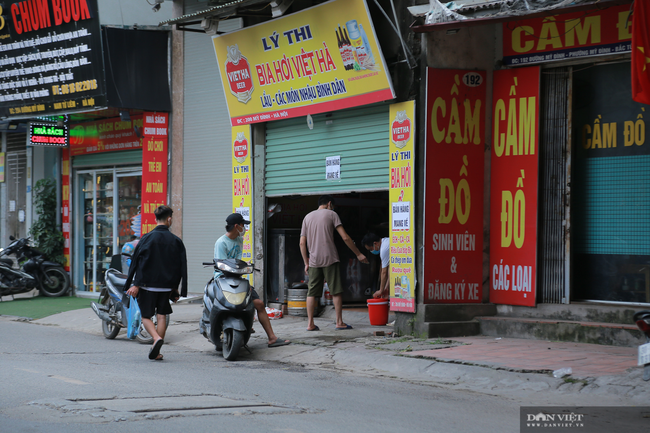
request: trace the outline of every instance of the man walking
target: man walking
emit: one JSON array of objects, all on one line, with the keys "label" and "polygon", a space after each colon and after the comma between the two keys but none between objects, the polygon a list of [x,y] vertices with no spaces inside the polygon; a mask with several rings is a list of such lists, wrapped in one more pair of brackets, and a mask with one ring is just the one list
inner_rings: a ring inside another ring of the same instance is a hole
[{"label": "man walking", "polygon": [[[234,259],[241,260],[243,253],[243,239],[246,232],[246,225],[252,223],[244,219],[242,215],[238,213],[232,213],[226,219],[226,233],[216,241],[214,249],[214,259]],[[264,304],[255,290],[252,288],[252,294],[253,304],[257,312],[258,319],[266,333],[268,338],[268,347],[275,347],[287,345],[291,342],[288,340],[279,339],[274,333]],[[220,275],[220,271],[215,271],[215,279]]]},{"label": "man walking", "polygon": [[338,232],[345,243],[356,256],[360,262],[368,264],[367,258],[359,251],[354,242],[348,235],[344,229],[338,214],[334,212],[334,199],[329,195],[322,195],[318,201],[318,209],[309,213],[303,220],[300,238],[300,248],[305,267],[305,272],[309,277],[309,281],[307,297],[308,331],[315,331],[319,330],[314,321],[314,313],[317,305],[317,301],[322,295],[324,281],[326,280],[333,298],[336,315],[336,330],[353,329],[350,325],[344,323],[342,317],[342,300],[343,288],[341,281],[339,266],[339,258],[334,241],[334,230]]},{"label": "man walking", "polygon": [[[152,231],[144,235],[136,247],[133,255],[127,280],[125,284],[126,293],[137,298],[141,311],[143,324],[147,332],[153,337],[154,342],[149,354],[149,360],[162,360],[164,356],[160,352],[167,327],[165,315],[173,313],[169,300],[176,302],[180,296],[187,297],[187,268],[186,251],[182,240],[170,232],[173,211],[169,206],[161,205],[154,212],[157,224]],[[155,313],[157,320],[156,326],[151,319]],[[182,287],[179,295],[178,288],[182,280]]]},{"label": "man walking", "polygon": [[380,274],[380,284],[379,289],[373,294],[373,298],[378,298],[389,299],[389,285],[388,274],[390,258],[389,247],[390,249],[390,240],[388,237],[382,238],[373,233],[367,233],[362,240],[362,245],[374,255],[379,255],[381,263]]}]

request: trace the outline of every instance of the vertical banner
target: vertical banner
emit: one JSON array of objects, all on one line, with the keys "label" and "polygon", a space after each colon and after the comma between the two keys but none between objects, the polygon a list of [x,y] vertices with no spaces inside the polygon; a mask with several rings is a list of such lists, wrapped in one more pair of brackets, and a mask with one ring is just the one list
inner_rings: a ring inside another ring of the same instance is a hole
[{"label": "vertical banner", "polygon": [[414,140],[415,122],[415,101],[408,101],[390,105],[390,163],[390,188],[389,193],[391,222],[389,280],[390,302],[390,311],[415,313],[415,266],[414,205],[415,199],[414,194],[413,175],[415,156]]},{"label": "vertical banner", "polygon": [[155,227],[156,223],[154,212],[157,207],[167,203],[168,139],[168,113],[160,113],[145,112],[143,120],[143,151],[142,174],[142,199],[141,222],[141,235],[146,234]]},{"label": "vertical banner", "polygon": [[[253,259],[253,234],[252,230],[254,226],[252,207],[252,164],[251,127],[247,125],[232,127],[232,148],[233,208],[233,212],[241,214],[245,219],[251,221],[244,237],[243,243],[242,260],[249,262]],[[248,278],[253,285],[253,274],[249,274]]]},{"label": "vertical banner", "polygon": [[69,148],[62,148],[61,151],[62,158],[61,165],[61,181],[62,193],[61,197],[62,201],[62,231],[64,239],[64,254],[66,261],[64,267],[69,273],[71,260],[70,259],[70,152]]},{"label": "vertical banner", "polygon": [[425,208],[426,222],[425,226],[424,281],[424,303],[482,303],[483,253],[483,220],[485,128],[486,75],[484,71],[428,69],[427,78],[426,177]]},{"label": "vertical banner", "polygon": [[4,152],[0,152],[0,183],[5,182],[5,154]]},{"label": "vertical banner", "polygon": [[493,103],[493,140],[491,156],[490,239],[490,302],[499,304],[535,306],[536,296],[537,220],[538,178],[540,67],[494,71]]}]

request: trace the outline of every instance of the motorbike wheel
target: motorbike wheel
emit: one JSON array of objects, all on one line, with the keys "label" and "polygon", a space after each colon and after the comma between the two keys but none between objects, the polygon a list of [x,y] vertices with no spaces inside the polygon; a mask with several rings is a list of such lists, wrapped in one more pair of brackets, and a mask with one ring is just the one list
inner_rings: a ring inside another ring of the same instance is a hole
[{"label": "motorbike wheel", "polygon": [[40,292],[43,296],[50,297],[59,297],[66,293],[70,287],[70,278],[67,272],[63,268],[57,267],[49,267],[44,269],[44,272],[50,280],[49,284],[47,278],[42,278],[40,286]]},{"label": "motorbike wheel", "polygon": [[[105,338],[109,339],[113,339],[117,336],[120,331],[120,327],[106,322],[102,320],[102,330]],[[112,316],[116,316],[116,310],[117,310],[115,302],[109,298],[107,303],[108,309],[108,314]]]},{"label": "motorbike wheel", "polygon": [[[153,344],[153,338],[145,329],[143,324],[141,324],[139,329],[139,333],[136,335],[136,339],[139,343],[144,344]],[[167,330],[169,325],[170,319],[169,313],[166,317],[166,325],[165,329]],[[155,314],[152,318],[154,325],[157,325],[157,317]]]},{"label": "motorbike wheel", "polygon": [[228,329],[224,331],[223,357],[227,360],[232,361],[236,360],[240,349],[244,344],[244,332],[232,329]]}]

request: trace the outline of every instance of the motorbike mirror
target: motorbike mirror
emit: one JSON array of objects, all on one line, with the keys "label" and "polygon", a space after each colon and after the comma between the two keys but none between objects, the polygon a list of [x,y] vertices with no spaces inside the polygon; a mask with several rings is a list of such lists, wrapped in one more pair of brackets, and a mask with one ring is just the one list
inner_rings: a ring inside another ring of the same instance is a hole
[{"label": "motorbike mirror", "polygon": [[16,239],[13,235],[10,235],[9,238],[12,242],[13,241]]}]

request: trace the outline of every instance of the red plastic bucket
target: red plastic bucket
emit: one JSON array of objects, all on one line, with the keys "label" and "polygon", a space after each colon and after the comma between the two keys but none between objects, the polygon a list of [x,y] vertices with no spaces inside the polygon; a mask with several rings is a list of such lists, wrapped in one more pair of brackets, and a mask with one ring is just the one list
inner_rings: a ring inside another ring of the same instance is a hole
[{"label": "red plastic bucket", "polygon": [[368,299],[367,301],[370,324],[373,326],[384,326],[387,324],[389,311],[389,300],[385,299]]}]

